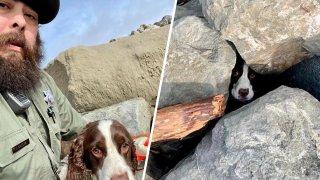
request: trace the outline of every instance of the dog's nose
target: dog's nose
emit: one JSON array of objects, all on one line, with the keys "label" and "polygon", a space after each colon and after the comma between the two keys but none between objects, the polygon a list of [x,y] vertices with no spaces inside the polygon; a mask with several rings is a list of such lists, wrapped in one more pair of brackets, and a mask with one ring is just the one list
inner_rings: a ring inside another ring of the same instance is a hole
[{"label": "dog's nose", "polygon": [[243,88],[239,89],[239,92],[238,92],[241,97],[244,97],[248,95],[249,93],[249,89],[248,88],[244,89]]},{"label": "dog's nose", "polygon": [[111,180],[129,180],[128,174],[126,173],[122,174],[113,175],[111,178]]}]

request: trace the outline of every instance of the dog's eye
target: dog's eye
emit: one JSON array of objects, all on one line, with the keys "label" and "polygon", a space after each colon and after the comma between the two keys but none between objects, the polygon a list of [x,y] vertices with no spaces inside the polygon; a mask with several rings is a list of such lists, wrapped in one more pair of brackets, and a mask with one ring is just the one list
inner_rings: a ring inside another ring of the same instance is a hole
[{"label": "dog's eye", "polygon": [[126,154],[129,150],[130,147],[128,143],[127,144],[126,142],[122,144],[121,147],[121,152],[122,154]]},{"label": "dog's eye", "polygon": [[255,74],[250,74],[249,78],[252,79],[256,78],[255,77]]},{"label": "dog's eye", "polygon": [[236,71],[232,73],[233,78],[234,77],[238,77],[240,74],[240,72],[238,71]]},{"label": "dog's eye", "polygon": [[102,150],[96,147],[94,147],[94,149],[93,147],[91,151],[93,155],[97,158],[102,158],[103,157],[103,153]]}]

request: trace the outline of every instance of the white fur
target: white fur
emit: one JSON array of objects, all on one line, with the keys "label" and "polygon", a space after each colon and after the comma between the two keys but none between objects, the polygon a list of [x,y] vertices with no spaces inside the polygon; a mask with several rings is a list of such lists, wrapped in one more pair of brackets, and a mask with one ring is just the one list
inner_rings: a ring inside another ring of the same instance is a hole
[{"label": "white fur", "polygon": [[[241,76],[236,83],[233,84],[233,87],[231,92],[233,97],[241,101],[247,101],[252,99],[254,95],[254,93],[252,87],[252,86],[248,77],[249,69],[247,64],[244,64],[243,67],[243,72]],[[249,89],[249,93],[246,97],[242,97],[239,93],[240,88],[241,89]]]},{"label": "white fur", "polygon": [[67,173],[68,169],[68,156],[65,157],[65,158],[61,160],[60,165],[61,163],[60,167],[61,169],[59,173],[58,173],[60,180],[66,180]]},{"label": "white fur", "polygon": [[102,134],[105,138],[106,142],[107,155],[104,161],[102,169],[98,171],[98,176],[100,180],[110,180],[113,175],[125,174],[126,173],[128,174],[129,180],[135,180],[135,178],[130,168],[126,163],[125,159],[120,155],[115,144],[113,142],[111,135],[111,126],[113,121],[109,120],[107,121],[100,121],[98,127],[98,128]]}]

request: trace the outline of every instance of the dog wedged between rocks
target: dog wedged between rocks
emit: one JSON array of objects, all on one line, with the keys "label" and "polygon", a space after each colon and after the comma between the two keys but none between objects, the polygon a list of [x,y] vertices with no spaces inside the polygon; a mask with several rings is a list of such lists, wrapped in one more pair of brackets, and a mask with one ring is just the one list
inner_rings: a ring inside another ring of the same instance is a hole
[{"label": "dog wedged between rocks", "polygon": [[282,85],[294,88],[299,88],[304,90],[308,92],[312,95],[319,100],[320,98],[320,58],[317,56],[311,57],[313,58],[303,60],[299,63],[293,66],[282,73],[278,74],[269,74],[263,75],[258,73],[254,71],[248,66],[243,58],[242,58],[232,42],[228,41],[230,45],[236,53],[236,64],[232,71],[230,79],[229,92],[229,97],[228,99],[225,113],[228,113],[237,109],[249,103]]}]

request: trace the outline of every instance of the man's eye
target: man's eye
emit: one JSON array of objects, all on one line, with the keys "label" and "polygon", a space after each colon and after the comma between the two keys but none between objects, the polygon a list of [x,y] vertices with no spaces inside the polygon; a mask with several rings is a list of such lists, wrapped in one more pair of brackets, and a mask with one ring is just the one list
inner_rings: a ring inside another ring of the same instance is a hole
[{"label": "man's eye", "polygon": [[37,19],[34,15],[26,13],[25,16],[26,16],[31,20],[35,22],[37,21]]},{"label": "man's eye", "polygon": [[7,10],[9,8],[8,5],[2,2],[0,2],[0,8],[2,9],[6,8]]}]

